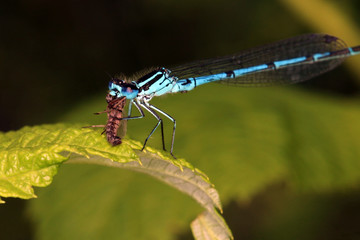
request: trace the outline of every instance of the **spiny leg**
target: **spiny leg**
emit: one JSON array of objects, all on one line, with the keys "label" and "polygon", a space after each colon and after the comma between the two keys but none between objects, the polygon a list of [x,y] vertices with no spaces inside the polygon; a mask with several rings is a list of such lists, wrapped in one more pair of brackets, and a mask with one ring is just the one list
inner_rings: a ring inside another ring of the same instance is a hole
[{"label": "spiny leg", "polygon": [[[144,117],[145,115],[143,111],[137,102],[135,102],[131,100],[129,104],[129,107],[128,116],[120,119],[121,120],[139,119]],[[134,104],[140,113],[142,115],[138,116],[130,116],[131,114],[131,109],[132,103]]]},{"label": "spiny leg", "polygon": [[162,119],[161,120],[161,130],[162,140],[163,150],[166,151],[165,142],[164,133],[164,129],[163,124],[164,126]]},{"label": "spiny leg", "polygon": [[[164,126],[163,126],[164,124],[161,118],[160,117],[161,121],[161,124],[160,122],[161,126],[161,130],[162,140],[163,150],[166,151],[165,143],[164,132]],[[147,102],[143,103],[147,105],[146,106],[151,108],[152,106],[155,110],[159,110],[158,109]],[[154,113],[159,117],[156,113],[152,111]]]},{"label": "spiny leg", "polygon": [[148,104],[150,108],[151,108],[160,113],[166,117],[173,122],[174,126],[173,124],[173,129],[172,138],[170,154],[175,158],[176,158],[173,154],[174,141],[175,137],[176,125],[176,120],[173,118],[168,114],[156,107],[150,104]]},{"label": "spiny leg", "polygon": [[165,146],[164,136],[163,131],[163,124],[162,120],[154,111],[150,109],[147,103],[143,102],[138,104],[145,109],[155,117],[158,121],[154,128],[152,130],[149,135],[146,139],[144,143],[143,148],[142,147],[141,152],[145,147],[148,140],[152,135],[161,123],[162,140],[163,146],[163,150],[166,151]]}]

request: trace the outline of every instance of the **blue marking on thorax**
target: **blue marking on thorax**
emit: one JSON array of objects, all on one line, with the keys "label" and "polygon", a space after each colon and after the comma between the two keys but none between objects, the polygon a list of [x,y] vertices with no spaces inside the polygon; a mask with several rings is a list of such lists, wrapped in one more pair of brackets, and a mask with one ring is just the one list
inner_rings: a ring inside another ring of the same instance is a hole
[{"label": "blue marking on thorax", "polygon": [[152,80],[157,77],[157,74],[155,74],[151,76],[145,80],[141,82],[137,83],[137,85],[140,89],[142,87]]},{"label": "blue marking on thorax", "polygon": [[[155,81],[149,86],[148,91],[151,92],[155,92],[160,90],[161,89],[165,86],[165,81],[167,80],[166,76],[163,75]],[[152,79],[154,79],[153,77]]]},{"label": "blue marking on thorax", "polygon": [[170,70],[169,70],[165,68],[161,68],[157,71],[151,72],[152,73],[146,75],[139,80],[141,81],[136,83],[140,87],[140,91],[139,96],[158,96],[171,92],[171,91],[174,86],[175,82],[175,78],[169,76]]},{"label": "blue marking on thorax", "polygon": [[153,82],[155,82],[159,80],[161,80],[161,78],[169,73],[170,71],[162,67],[148,73],[140,78],[136,81],[136,86],[138,86],[138,88],[142,88],[143,87],[147,89],[149,87],[145,85],[153,85]]},{"label": "blue marking on thorax", "polygon": [[164,85],[164,87],[160,88],[155,92],[155,96],[160,96],[168,93],[171,92],[172,88],[173,90],[174,84],[169,82],[169,83]]}]

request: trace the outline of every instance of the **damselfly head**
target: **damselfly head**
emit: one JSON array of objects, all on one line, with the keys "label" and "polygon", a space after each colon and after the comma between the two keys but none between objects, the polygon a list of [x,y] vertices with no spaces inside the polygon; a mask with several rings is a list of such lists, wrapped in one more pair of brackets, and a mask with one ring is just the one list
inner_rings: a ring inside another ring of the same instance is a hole
[{"label": "damselfly head", "polygon": [[136,97],[139,91],[137,87],[132,83],[127,83],[123,80],[122,80],[114,78],[109,82],[108,88],[109,86],[109,94],[118,98],[122,97],[126,97],[128,99],[132,99]]}]

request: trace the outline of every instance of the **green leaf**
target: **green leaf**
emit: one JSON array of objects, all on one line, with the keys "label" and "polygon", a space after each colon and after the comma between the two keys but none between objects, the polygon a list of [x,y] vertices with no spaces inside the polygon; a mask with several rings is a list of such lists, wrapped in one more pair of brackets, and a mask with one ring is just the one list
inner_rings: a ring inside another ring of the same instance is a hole
[{"label": "green leaf", "polygon": [[223,218],[216,212],[214,212],[206,211],[201,214],[191,223],[191,227],[193,234],[197,240],[208,240],[217,239],[221,240],[234,239],[230,230],[227,226]]},{"label": "green leaf", "polygon": [[59,165],[65,161],[74,162],[89,163],[130,169],[151,175],[163,181],[188,194],[192,194],[195,199],[209,209],[216,207],[221,209],[220,201],[216,191],[208,181],[208,177],[183,159],[175,159],[151,148],[147,148],[147,154],[136,150],[141,148],[141,143],[127,139],[118,147],[113,147],[100,136],[99,132],[92,129],[83,129],[72,125],[56,124],[31,127],[25,127],[19,130],[0,135],[2,142],[0,146],[1,176],[0,194],[4,197],[18,197],[27,199],[35,197],[32,186],[44,187],[51,183],[53,176],[57,173]]},{"label": "green leaf", "polygon": [[73,154],[77,154],[86,157],[93,155],[97,155],[105,158],[109,158],[115,161],[124,162],[134,161],[139,159],[132,149],[132,147],[137,147],[137,143],[130,141],[126,141],[121,148],[112,148],[98,133],[91,129],[83,129],[79,126],[77,127],[61,124],[55,125],[47,125],[31,127],[25,127],[17,131],[13,131],[6,133],[0,133],[0,196],[5,197],[17,197],[27,199],[36,197],[33,190],[32,186],[41,187],[48,186],[52,181],[54,175],[56,175],[60,164],[67,160]]},{"label": "green leaf", "polygon": [[43,187],[50,185],[62,162],[93,164],[128,169],[150,175],[164,182],[190,196],[203,206],[208,212],[213,212],[215,207],[221,210],[221,205],[218,193],[211,183],[206,175],[182,159],[174,159],[167,154],[147,147],[144,153],[140,151],[142,144],[138,142],[126,139],[117,147],[112,147],[98,132],[91,129],[83,129],[72,125],[56,124],[31,127],[25,127],[19,130],[0,135],[1,140],[0,153],[1,168],[0,175],[0,196],[7,197],[18,197],[27,199],[36,197],[33,190],[32,186]]},{"label": "green leaf", "polygon": [[159,152],[156,154],[149,152],[155,152],[153,149],[149,148],[147,153],[139,152],[137,153],[141,160],[140,162],[132,162],[124,163],[111,161],[110,159],[94,156],[88,159],[81,156],[73,158],[70,158],[69,163],[86,163],[97,164],[106,166],[122,168],[144,173],[152,176],[162,181],[184,193],[190,196],[203,206],[203,207],[209,211],[213,211],[214,207],[220,209],[222,212],[219,196],[216,190],[209,181],[206,175],[193,167],[182,159],[169,159],[165,160],[165,157]]}]

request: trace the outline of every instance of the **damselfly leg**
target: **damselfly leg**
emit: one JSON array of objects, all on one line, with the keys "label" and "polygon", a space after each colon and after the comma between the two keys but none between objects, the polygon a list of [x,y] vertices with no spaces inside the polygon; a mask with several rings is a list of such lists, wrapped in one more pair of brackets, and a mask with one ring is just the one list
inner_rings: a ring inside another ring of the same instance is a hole
[{"label": "damselfly leg", "polygon": [[157,120],[158,121],[155,126],[150,133],[146,139],[145,139],[143,147],[141,150],[142,151],[145,147],[148,140],[156,130],[160,124],[161,126],[161,132],[162,138],[163,150],[166,151],[165,146],[164,136],[163,129],[163,122],[161,118],[159,117],[157,113],[150,108],[150,104],[146,103],[148,102],[142,101],[144,102],[139,102],[139,105],[145,109],[154,116]]},{"label": "damselfly leg", "polygon": [[166,117],[173,122],[173,131],[172,135],[171,148],[170,153],[175,159],[175,156],[173,154],[173,150],[174,142],[176,127],[176,120],[173,118],[168,114],[156,107],[150,104],[149,105],[148,103],[149,107],[165,116]]}]

